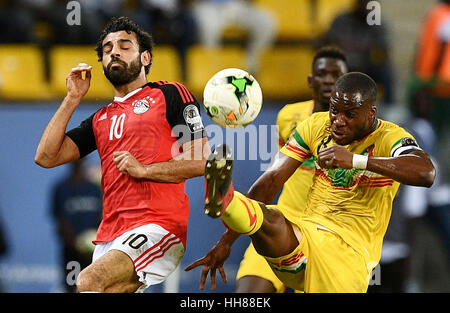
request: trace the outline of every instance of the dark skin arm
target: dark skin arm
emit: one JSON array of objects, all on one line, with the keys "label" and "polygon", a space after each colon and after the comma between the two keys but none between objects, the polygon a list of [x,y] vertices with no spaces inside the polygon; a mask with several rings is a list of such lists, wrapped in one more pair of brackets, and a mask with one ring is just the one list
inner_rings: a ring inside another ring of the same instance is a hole
[{"label": "dark skin arm", "polygon": [[[257,201],[267,204],[271,204],[278,192],[287,180],[302,163],[279,152],[264,174],[260,176],[254,184],[250,188],[246,196]],[[209,271],[211,278],[211,289],[215,291],[216,283],[216,269],[218,269],[224,282],[226,283],[226,277],[223,265],[227,258],[230,256],[233,243],[236,241],[240,234],[228,228],[214,247],[209,251],[205,257],[197,260],[185,268],[186,272],[198,266],[203,265],[200,284],[200,289],[203,290]]]},{"label": "dark skin arm", "polygon": [[[424,187],[431,187],[434,181],[436,174],[435,169],[428,155],[424,151],[416,150],[407,154],[394,157],[369,157],[367,165],[367,170],[390,178],[403,184]],[[352,165],[353,153],[349,151],[343,146],[336,145],[320,150],[318,157],[319,165],[324,168],[338,168],[351,169]]]},{"label": "dark skin arm", "polygon": [[278,153],[269,167],[255,182],[250,188],[246,196],[254,200],[267,204],[272,203],[278,192],[289,178],[296,170],[300,166],[301,162],[289,157],[279,151]]},{"label": "dark skin arm", "polygon": [[197,260],[183,270],[188,271],[201,265],[203,265],[201,276],[200,286],[200,290],[204,290],[205,283],[209,272],[210,272],[211,282],[211,289],[214,290],[216,289],[216,270],[218,269],[223,281],[226,283],[227,281],[226,275],[223,266],[224,263],[231,253],[231,249],[232,245],[239,236],[239,234],[228,228],[213,248],[208,252],[206,256]]}]

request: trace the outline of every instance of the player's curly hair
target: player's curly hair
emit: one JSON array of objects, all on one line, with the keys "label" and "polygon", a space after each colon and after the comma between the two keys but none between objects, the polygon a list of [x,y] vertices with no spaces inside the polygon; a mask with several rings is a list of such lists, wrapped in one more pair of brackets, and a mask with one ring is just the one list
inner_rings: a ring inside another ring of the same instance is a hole
[{"label": "player's curly hair", "polygon": [[323,46],[317,50],[312,63],[314,65],[318,59],[323,58],[329,58],[338,59],[342,60],[346,65],[347,63],[347,59],[344,52],[339,48],[335,46]]},{"label": "player's curly hair", "polygon": [[145,67],[145,73],[148,74],[153,60],[153,39],[151,35],[143,30],[140,26],[133,21],[127,17],[124,16],[120,17],[113,17],[106,25],[101,33],[99,40],[97,41],[95,49],[97,53],[100,62],[103,58],[103,49],[102,45],[103,41],[109,33],[121,31],[125,31],[130,34],[132,32],[136,33],[137,40],[139,45],[140,53],[147,51],[150,53],[151,57],[150,63]]}]

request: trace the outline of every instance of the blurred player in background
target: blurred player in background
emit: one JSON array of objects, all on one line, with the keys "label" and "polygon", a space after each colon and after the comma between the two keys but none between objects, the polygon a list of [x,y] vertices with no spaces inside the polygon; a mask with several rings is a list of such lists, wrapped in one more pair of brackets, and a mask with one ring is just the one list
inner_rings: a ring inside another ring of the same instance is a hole
[{"label": "blurred player in background", "polygon": [[450,0],[439,0],[427,13],[423,21],[419,36],[415,68],[417,77],[424,83],[430,82],[431,86],[430,90],[433,102],[432,120],[438,134],[447,126],[446,119],[449,116],[450,104]]},{"label": "blurred player in background", "polygon": [[[312,67],[312,73],[308,78],[309,85],[312,89],[313,99],[308,101],[294,103],[284,106],[280,111],[277,117],[277,124],[279,128],[279,145],[281,150],[299,123],[316,112],[328,111],[331,91],[337,79],[347,72],[346,58],[343,52],[338,48],[327,46],[318,50],[313,58]],[[236,292],[283,292],[285,288],[284,284],[278,279],[262,256],[258,255],[251,243],[244,255],[237,276]],[[307,201],[307,197],[314,174],[314,164],[312,158],[302,164],[289,180],[284,184],[282,192],[278,200],[278,207],[289,221],[293,221],[304,209]],[[213,249],[203,258],[188,266],[185,270],[190,270],[196,266],[203,265],[201,284],[202,290],[209,271],[213,275],[218,267],[223,274],[223,263],[231,252],[231,245],[240,235],[228,228],[223,237],[232,239],[232,243],[221,239]]]},{"label": "blurred player in background", "polygon": [[432,101],[431,102],[432,109],[430,119],[438,137],[439,137],[441,142],[437,156],[442,167],[442,177],[443,181],[450,182],[448,160],[450,157],[450,129],[448,121],[450,114],[450,0],[439,0],[427,13],[423,20],[419,35],[415,63],[415,75],[420,83],[418,86],[428,87]]},{"label": "blurred player in background", "polygon": [[391,62],[391,48],[389,42],[390,29],[387,21],[382,19],[378,24],[373,24],[368,22],[368,17],[370,4],[371,0],[356,0],[353,10],[341,14],[335,17],[330,26],[323,39],[324,44],[335,45],[341,48],[345,53],[348,59],[348,63],[349,71],[356,71],[365,73],[375,80],[382,92],[380,98],[383,104],[388,105],[392,105],[395,101],[395,74]]},{"label": "blurred player in background", "polygon": [[[218,146],[207,162],[205,173],[206,194],[205,199],[205,210],[212,216],[219,215],[226,226],[241,234],[249,235],[257,252],[264,256],[277,277],[290,288],[307,292],[367,292],[371,269],[377,264],[380,258],[382,242],[388,223],[394,198],[400,183],[428,187],[432,186],[435,176],[435,169],[427,154],[420,149],[412,136],[399,126],[376,118],[377,85],[370,77],[362,73],[351,72],[338,79],[331,95],[329,112],[316,113],[298,125],[287,143],[277,155],[269,168],[252,186],[246,196],[234,190],[231,178],[233,160],[227,146]],[[300,218],[290,221],[275,207],[264,205],[272,202],[278,191],[299,166],[313,157],[316,169],[307,204]]]},{"label": "blurred player in background", "polygon": [[96,184],[88,179],[85,169],[84,158],[71,163],[69,175],[56,183],[52,190],[52,204],[51,211],[52,215],[55,219],[58,233],[62,243],[62,266],[64,274],[63,279],[66,292],[76,292],[76,284],[70,285],[66,278],[72,268],[68,264],[74,260],[79,263],[81,269],[85,268],[91,263],[93,248],[92,240],[95,239],[96,231],[100,223],[102,214],[102,195],[100,187]]},{"label": "blurred player in background", "polygon": [[198,39],[201,45],[211,48],[220,46],[224,30],[230,26],[236,26],[245,30],[248,34],[248,39],[246,47],[246,66],[253,75],[258,75],[261,65],[259,61],[263,53],[273,46],[277,38],[278,32],[277,20],[272,13],[261,6],[256,1],[246,0],[201,0],[193,2],[192,8],[194,16],[197,22],[198,32]]},{"label": "blurred player in background", "polygon": [[114,101],[93,114],[77,127],[66,132],[67,125],[74,111],[89,88],[92,67],[82,63],[71,70],[67,77],[67,95],[45,129],[36,152],[35,162],[45,168],[53,167],[80,159],[95,150],[99,153],[102,169],[103,217],[97,233],[92,263],[78,275],[77,286],[79,292],[129,292],[142,291],[149,286],[162,282],[176,268],[184,254],[189,213],[189,202],[185,190],[185,179],[203,175],[206,159],[210,152],[197,101],[183,84],[161,81],[148,83],[146,75],[151,67],[153,42],[151,35],[143,31],[136,23],[125,17],[111,19],[101,34],[96,49],[103,66],[104,73],[115,89]]}]

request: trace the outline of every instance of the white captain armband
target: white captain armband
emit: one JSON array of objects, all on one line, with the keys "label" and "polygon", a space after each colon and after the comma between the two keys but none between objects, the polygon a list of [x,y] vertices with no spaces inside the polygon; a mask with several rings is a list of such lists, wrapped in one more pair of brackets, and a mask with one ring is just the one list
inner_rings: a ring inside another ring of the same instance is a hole
[{"label": "white captain armband", "polygon": [[398,157],[396,156],[407,154],[413,151],[419,150],[420,151],[422,150],[418,145],[414,139],[409,137],[406,137],[402,138],[400,143],[393,148],[391,153],[392,157]]}]

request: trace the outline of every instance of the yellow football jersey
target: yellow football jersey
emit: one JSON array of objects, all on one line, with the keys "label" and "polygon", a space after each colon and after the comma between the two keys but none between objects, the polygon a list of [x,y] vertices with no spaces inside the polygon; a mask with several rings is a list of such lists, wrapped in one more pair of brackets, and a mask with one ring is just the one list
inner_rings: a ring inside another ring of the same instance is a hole
[{"label": "yellow football jersey", "polygon": [[[314,175],[314,164],[312,158],[311,160],[304,162],[296,171],[285,183],[282,191],[278,200],[278,204],[277,208],[281,211],[287,219],[291,221],[300,216],[306,207],[307,196],[311,186]],[[276,119],[279,133],[279,143],[281,149],[283,147],[290,137],[298,124],[313,114],[314,104],[313,100],[309,101],[299,102],[285,105],[279,112]]]},{"label": "yellow football jersey", "polygon": [[[356,169],[324,169],[319,166],[317,160],[318,153],[321,149],[335,144],[330,133],[329,112],[318,112],[298,125],[288,142],[280,151],[293,158],[303,162],[313,157],[316,168],[312,186],[310,190],[303,220],[310,221],[325,227],[337,233],[344,241],[362,254],[368,265],[375,266],[381,255],[382,240],[386,231],[391,213],[392,203],[399,186],[399,183],[387,177],[366,170]],[[349,151],[359,154],[377,157],[387,157],[396,156],[403,143],[408,142],[407,138],[414,138],[402,128],[390,122],[377,119],[377,125],[375,130],[365,137],[346,146]]]}]

